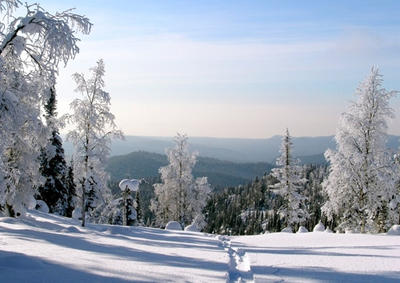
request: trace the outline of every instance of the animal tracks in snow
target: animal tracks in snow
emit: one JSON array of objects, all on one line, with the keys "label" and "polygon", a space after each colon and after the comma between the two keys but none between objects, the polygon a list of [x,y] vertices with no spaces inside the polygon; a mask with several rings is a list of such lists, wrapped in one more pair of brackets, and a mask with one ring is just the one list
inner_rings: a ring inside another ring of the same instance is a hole
[{"label": "animal tracks in snow", "polygon": [[249,258],[245,251],[239,248],[232,247],[229,237],[223,236],[217,236],[216,239],[220,240],[222,245],[227,252],[229,256],[229,269],[227,275],[227,282],[254,282],[253,273],[251,270],[251,267]]}]

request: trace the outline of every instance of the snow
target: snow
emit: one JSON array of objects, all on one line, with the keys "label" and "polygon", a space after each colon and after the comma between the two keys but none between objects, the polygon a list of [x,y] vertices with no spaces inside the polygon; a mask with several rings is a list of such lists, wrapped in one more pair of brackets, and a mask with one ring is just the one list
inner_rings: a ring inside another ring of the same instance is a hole
[{"label": "snow", "polygon": [[49,209],[46,203],[47,202],[45,202],[42,200],[37,200],[36,203],[36,209],[42,212],[47,213],[49,212]]},{"label": "snow", "polygon": [[80,208],[76,207],[73,211],[72,214],[72,218],[77,220],[82,219],[82,213]]},{"label": "snow", "polygon": [[393,225],[387,233],[389,235],[400,235],[400,225]]},{"label": "snow", "polygon": [[136,179],[124,179],[120,181],[119,186],[122,191],[126,190],[127,187],[130,191],[138,191],[139,189],[140,181]]},{"label": "snow", "polygon": [[184,230],[185,231],[196,232],[200,232],[200,230],[197,226],[196,224],[191,224],[187,226],[186,226]]},{"label": "snow", "polygon": [[280,232],[287,233],[292,233],[293,232],[291,227],[287,227],[281,230],[283,231]]},{"label": "snow", "polygon": [[208,234],[140,227],[131,227],[91,224],[81,228],[80,221],[33,210],[28,212],[26,216],[21,218],[0,217],[0,266],[1,282],[142,282],[275,282],[279,281],[300,282],[400,282],[400,237],[395,235],[377,234],[295,233],[271,233],[262,235],[229,237]]},{"label": "snow", "polygon": [[80,227],[80,221],[35,211],[31,211],[24,219],[0,218],[0,282],[128,282],[136,281],[155,282],[226,282],[229,258],[220,241],[212,235],[138,227],[130,227],[87,224],[87,227]]},{"label": "snow", "polygon": [[321,223],[323,222],[319,222],[313,229],[313,232],[324,232],[325,230],[325,226]]},{"label": "snow", "polygon": [[300,226],[297,232],[298,233],[308,233],[307,227],[306,229],[304,226]]},{"label": "snow", "polygon": [[176,221],[169,221],[166,226],[165,229],[168,230],[182,230],[182,227],[180,223]]},{"label": "snow", "polygon": [[239,247],[249,259],[253,276],[255,282],[337,282],[400,282],[400,237],[396,236],[364,234],[307,233],[292,234],[284,233],[271,233],[262,235],[233,237],[230,245]]}]

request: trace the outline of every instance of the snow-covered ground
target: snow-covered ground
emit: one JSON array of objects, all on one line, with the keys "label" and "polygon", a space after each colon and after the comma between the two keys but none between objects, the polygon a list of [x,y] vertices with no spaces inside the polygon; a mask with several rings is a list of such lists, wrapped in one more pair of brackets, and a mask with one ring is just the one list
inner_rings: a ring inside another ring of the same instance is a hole
[{"label": "snow-covered ground", "polygon": [[231,245],[247,255],[253,276],[256,282],[316,282],[320,281],[355,282],[400,282],[400,236],[355,234],[337,234],[321,232],[291,234],[287,233],[276,233],[254,236],[246,236],[234,237],[231,241]]},{"label": "snow-covered ground", "polygon": [[240,281],[272,282],[276,281],[301,282],[323,281],[374,282],[400,282],[400,236],[379,235],[333,234],[321,232],[296,234],[274,233],[265,235],[236,237],[216,236],[193,232],[163,230],[139,227],[126,227],[102,225],[93,225],[83,228],[74,220],[35,211],[20,219],[0,218],[0,282],[130,282],[135,281],[158,282],[213,282]]}]

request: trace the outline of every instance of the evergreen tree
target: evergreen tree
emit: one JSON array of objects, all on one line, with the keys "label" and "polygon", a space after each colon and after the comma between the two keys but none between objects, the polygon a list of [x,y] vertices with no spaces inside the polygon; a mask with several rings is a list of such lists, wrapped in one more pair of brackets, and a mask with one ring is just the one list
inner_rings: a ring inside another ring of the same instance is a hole
[{"label": "evergreen tree", "polygon": [[74,179],[74,163],[73,158],[71,158],[70,165],[68,166],[66,179],[67,195],[67,199],[66,214],[64,214],[68,217],[72,217],[72,213],[75,207],[76,187],[76,185]]},{"label": "evergreen tree", "polygon": [[272,169],[272,174],[279,182],[271,187],[277,193],[281,195],[284,199],[283,205],[279,208],[279,212],[283,218],[287,227],[296,228],[300,224],[304,224],[309,216],[305,203],[306,199],[303,189],[303,184],[307,181],[303,178],[301,178],[301,169],[298,165],[298,161],[293,158],[292,153],[292,140],[287,128],[283,138],[280,151],[281,155],[277,160],[277,165],[282,167]]},{"label": "evergreen tree", "polygon": [[330,175],[323,185],[325,191],[329,198],[328,202],[323,207],[323,211],[331,220],[336,214],[340,219],[339,229],[344,230],[348,229],[363,232],[381,232],[387,229],[390,225],[387,221],[387,208],[392,196],[396,195],[393,172],[393,162],[385,146],[387,133],[387,120],[393,117],[393,112],[389,105],[389,101],[397,93],[393,91],[388,92],[382,86],[382,77],[379,73],[377,68],[372,68],[371,72],[357,90],[357,101],[352,103],[348,111],[342,115],[335,138],[337,145],[336,151],[328,150],[325,155],[330,164]]},{"label": "evergreen tree", "polygon": [[49,208],[49,213],[55,213],[66,216],[67,215],[68,201],[68,197],[69,193],[66,181],[67,167],[64,157],[64,150],[62,146],[62,141],[56,123],[56,95],[55,88],[51,86],[49,98],[45,106],[45,115],[47,126],[50,132],[50,136],[48,140],[48,144],[42,149],[40,171],[45,180],[45,184],[39,187],[39,199],[45,201]]},{"label": "evergreen tree", "polygon": [[136,193],[135,197],[136,203],[135,201],[136,206],[137,220],[138,225],[142,225],[144,224],[143,219],[142,205],[141,203],[140,190],[137,190]]}]

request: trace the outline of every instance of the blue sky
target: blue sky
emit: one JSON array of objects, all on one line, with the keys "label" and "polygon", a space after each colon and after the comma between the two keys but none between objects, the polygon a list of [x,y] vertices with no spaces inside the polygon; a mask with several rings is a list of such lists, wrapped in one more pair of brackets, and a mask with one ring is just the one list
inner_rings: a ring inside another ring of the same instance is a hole
[{"label": "blue sky", "polygon": [[[90,18],[94,24],[92,34],[82,37],[81,52],[76,59],[60,72],[59,85],[60,113],[68,111],[67,105],[77,94],[73,93],[72,72],[84,72],[102,57],[106,64],[106,85],[112,97],[113,110],[119,124],[126,134],[135,135],[170,136],[181,130],[192,136],[207,136],[260,138],[282,133],[287,126],[295,136],[324,135],[334,134],[340,113],[344,111],[358,84],[368,73],[372,65],[378,65],[384,77],[384,86],[389,89],[400,89],[399,75],[400,67],[400,1],[162,1],[71,1],[42,1],[43,7],[55,11],[73,7]],[[390,133],[400,134],[399,119],[390,123]],[[392,104],[398,117],[400,104],[397,97]]]}]

